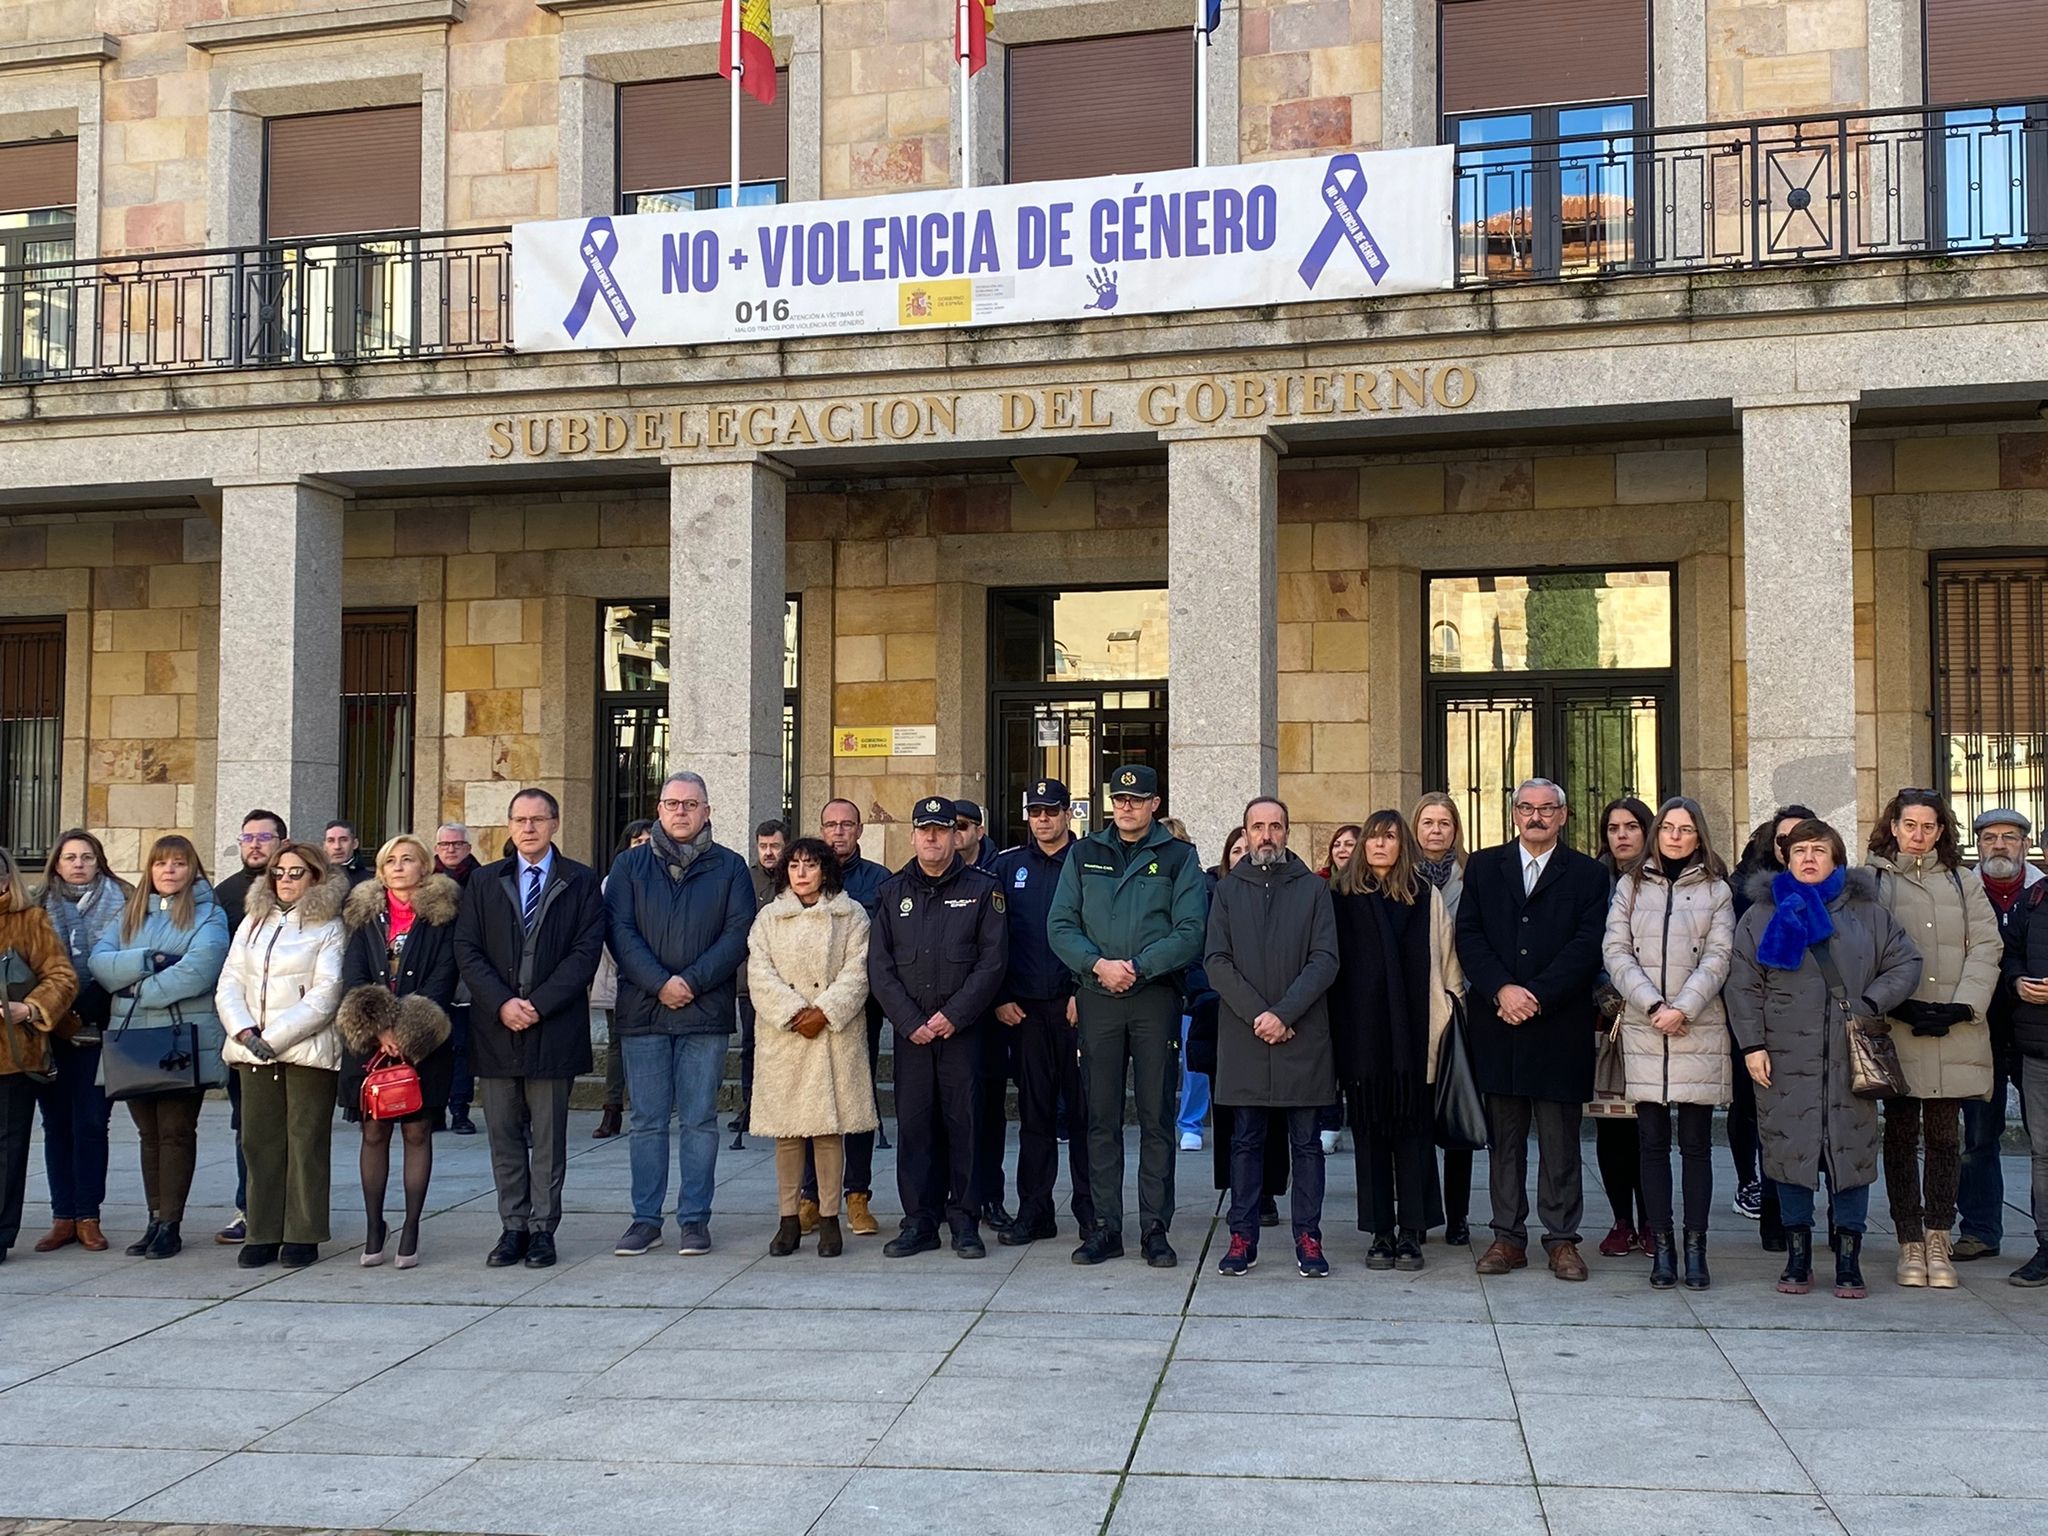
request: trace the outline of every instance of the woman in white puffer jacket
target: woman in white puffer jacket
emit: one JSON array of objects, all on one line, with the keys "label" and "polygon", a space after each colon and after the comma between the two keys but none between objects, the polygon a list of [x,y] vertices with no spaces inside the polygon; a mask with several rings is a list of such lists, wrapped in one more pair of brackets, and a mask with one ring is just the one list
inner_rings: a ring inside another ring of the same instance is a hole
[{"label": "woman in white puffer jacket", "polygon": [[216,991],[216,1007],[226,1034],[222,1058],[242,1076],[242,1145],[248,1168],[247,1235],[237,1264],[256,1269],[281,1259],[286,1267],[303,1267],[317,1261],[319,1244],[329,1240],[330,1141],[343,1043],[335,1020],[342,996],[346,932],[340,916],[350,887],[345,873],[331,869],[321,848],[288,840],[273,852],[264,882],[252,885]]}]

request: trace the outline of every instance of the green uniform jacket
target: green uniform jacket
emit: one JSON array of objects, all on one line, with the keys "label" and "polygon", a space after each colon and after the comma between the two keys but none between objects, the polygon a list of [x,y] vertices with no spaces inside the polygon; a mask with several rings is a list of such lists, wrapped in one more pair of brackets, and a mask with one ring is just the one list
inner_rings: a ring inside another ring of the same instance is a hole
[{"label": "green uniform jacket", "polygon": [[1104,958],[1132,961],[1142,983],[1171,979],[1200,957],[1206,925],[1206,881],[1194,847],[1177,839],[1157,821],[1126,861],[1114,824],[1075,843],[1064,863],[1047,922],[1051,948],[1087,991],[1106,992],[1093,973],[1094,962]]}]

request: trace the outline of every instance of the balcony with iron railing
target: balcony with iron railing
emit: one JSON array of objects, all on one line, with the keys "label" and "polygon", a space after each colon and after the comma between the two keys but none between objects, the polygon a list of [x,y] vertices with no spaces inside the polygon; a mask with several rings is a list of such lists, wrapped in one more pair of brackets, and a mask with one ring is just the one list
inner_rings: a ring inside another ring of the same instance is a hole
[{"label": "balcony with iron railing", "polygon": [[[1648,274],[1707,273],[2048,249],[2048,103],[1974,105],[1793,117],[1460,146],[1454,168],[1455,282],[1460,289]],[[511,240],[507,229],[330,237],[219,250],[45,263],[0,271],[0,384],[240,369],[372,364],[507,353],[511,348]]]}]

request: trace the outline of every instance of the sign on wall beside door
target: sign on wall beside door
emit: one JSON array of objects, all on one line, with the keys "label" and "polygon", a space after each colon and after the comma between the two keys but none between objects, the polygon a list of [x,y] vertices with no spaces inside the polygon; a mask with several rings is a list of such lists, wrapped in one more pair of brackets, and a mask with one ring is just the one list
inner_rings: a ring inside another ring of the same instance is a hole
[{"label": "sign on wall beside door", "polygon": [[910,726],[865,727],[835,726],[833,756],[838,757],[908,757],[936,755],[936,725],[916,725]]}]

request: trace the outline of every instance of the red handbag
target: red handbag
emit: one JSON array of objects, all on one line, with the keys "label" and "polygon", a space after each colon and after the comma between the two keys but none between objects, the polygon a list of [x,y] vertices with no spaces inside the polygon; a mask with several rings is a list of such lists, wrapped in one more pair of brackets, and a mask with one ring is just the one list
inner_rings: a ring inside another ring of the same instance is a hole
[{"label": "red handbag", "polygon": [[418,1112],[423,1108],[423,1095],[418,1073],[414,1066],[399,1058],[380,1052],[367,1063],[360,1098],[360,1110],[367,1119],[396,1120]]}]

